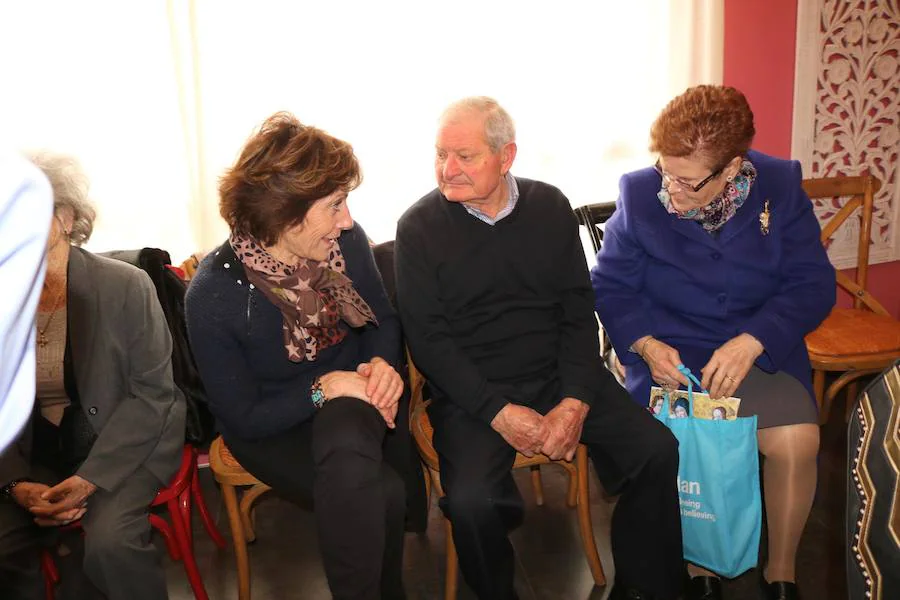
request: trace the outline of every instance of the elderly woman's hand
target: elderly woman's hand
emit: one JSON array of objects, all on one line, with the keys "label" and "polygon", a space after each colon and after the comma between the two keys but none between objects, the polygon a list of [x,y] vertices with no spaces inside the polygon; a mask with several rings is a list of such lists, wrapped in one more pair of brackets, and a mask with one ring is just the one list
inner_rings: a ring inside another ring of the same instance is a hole
[{"label": "elderly woman's hand", "polygon": [[[78,475],[74,475],[59,483],[55,486],[45,491],[41,494],[41,499],[51,503],[54,507],[53,514],[60,513],[74,509],[83,507],[88,499],[97,489],[96,485]],[[40,515],[43,516],[52,516],[50,515]]]},{"label": "elderly woman's hand", "polygon": [[709,391],[711,398],[720,398],[734,394],[756,360],[765,351],[762,345],[754,336],[744,333],[731,339],[716,350],[707,364],[702,369],[702,386]]},{"label": "elderly woman's hand", "polygon": [[636,341],[633,346],[639,353],[650,369],[652,379],[661,386],[667,389],[677,388],[679,384],[687,385],[687,379],[677,368],[681,363],[680,355],[676,349],[661,341],[651,336],[646,336]]}]

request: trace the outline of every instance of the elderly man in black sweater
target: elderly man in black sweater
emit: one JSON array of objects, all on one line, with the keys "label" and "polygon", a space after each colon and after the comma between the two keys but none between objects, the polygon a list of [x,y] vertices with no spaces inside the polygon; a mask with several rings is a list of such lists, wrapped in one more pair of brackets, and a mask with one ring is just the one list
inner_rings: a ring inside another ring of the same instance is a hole
[{"label": "elderly man in black sweater", "polygon": [[429,408],[445,493],[440,506],[451,522],[462,572],[469,585],[482,600],[504,600],[516,597],[513,586],[514,557],[507,533],[523,521],[523,502],[510,473],[516,453],[572,459],[579,440],[587,444],[601,482],[610,493],[621,494],[612,523],[612,545],[617,569],[613,597],[675,599],[682,586],[681,535],[676,480],[678,460],[677,444],[666,428],[632,401],[601,363],[591,287],[575,218],[566,197],[555,187],[509,174],[516,152],[514,125],[506,112],[492,99],[479,97],[460,100],[444,111],[437,136],[435,170],[439,187],[418,201],[400,219],[396,239],[396,271],[400,314],[413,358],[430,383],[434,401]]}]

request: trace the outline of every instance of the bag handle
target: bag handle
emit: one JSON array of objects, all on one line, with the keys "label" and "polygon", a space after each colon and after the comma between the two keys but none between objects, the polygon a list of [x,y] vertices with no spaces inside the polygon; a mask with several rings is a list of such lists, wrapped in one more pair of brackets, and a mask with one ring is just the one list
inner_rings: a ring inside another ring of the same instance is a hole
[{"label": "bag handle", "polygon": [[[688,395],[688,416],[693,419],[694,413],[694,406],[693,393],[694,385],[703,393],[709,393],[702,386],[699,380],[692,373],[690,369],[683,364],[679,364],[677,367],[678,371],[684,375],[688,381],[687,387]],[[667,390],[665,394],[667,405],[671,404],[671,399]]]}]

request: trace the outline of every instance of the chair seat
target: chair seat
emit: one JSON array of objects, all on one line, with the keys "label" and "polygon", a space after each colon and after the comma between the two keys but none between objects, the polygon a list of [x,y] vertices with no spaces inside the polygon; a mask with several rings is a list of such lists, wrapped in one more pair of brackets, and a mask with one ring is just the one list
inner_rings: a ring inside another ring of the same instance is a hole
[{"label": "chair seat", "polygon": [[841,308],[835,308],[817,329],[806,336],[806,343],[810,354],[828,357],[855,356],[896,352],[900,354],[900,322],[892,318],[866,310]]},{"label": "chair seat", "polygon": [[254,485],[260,482],[257,478],[244,469],[231,453],[221,436],[219,436],[211,444],[209,453],[210,467],[217,481],[231,485]]}]

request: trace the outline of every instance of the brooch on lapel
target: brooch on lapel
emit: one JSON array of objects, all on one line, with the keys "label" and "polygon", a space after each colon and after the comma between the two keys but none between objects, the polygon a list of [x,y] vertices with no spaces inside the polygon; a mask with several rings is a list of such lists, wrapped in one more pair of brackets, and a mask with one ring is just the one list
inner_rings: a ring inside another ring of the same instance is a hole
[{"label": "brooch on lapel", "polygon": [[769,200],[765,200],[764,204],[764,208],[759,216],[760,226],[760,230],[763,235],[768,235],[769,233],[770,219]]}]

